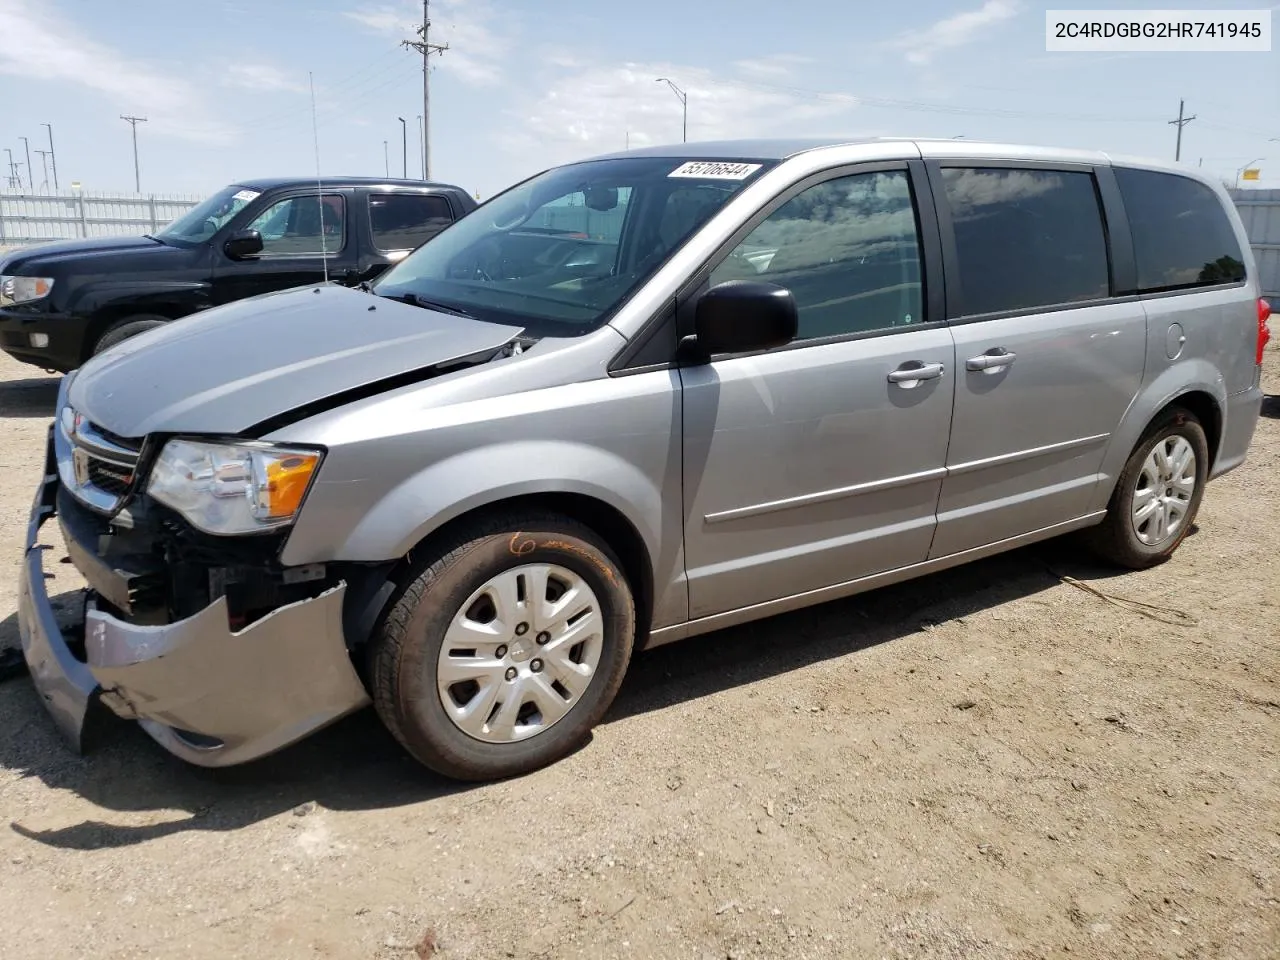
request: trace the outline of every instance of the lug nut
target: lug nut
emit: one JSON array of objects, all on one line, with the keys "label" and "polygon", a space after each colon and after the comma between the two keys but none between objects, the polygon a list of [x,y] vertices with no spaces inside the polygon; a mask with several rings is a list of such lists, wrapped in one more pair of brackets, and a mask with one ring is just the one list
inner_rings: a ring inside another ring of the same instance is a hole
[{"label": "lug nut", "polygon": [[535,673],[540,672],[543,668],[543,662],[539,659],[535,659],[530,662],[530,670]]},{"label": "lug nut", "polygon": [[500,659],[506,656],[508,649],[506,645],[500,645],[495,651],[495,656]]},{"label": "lug nut", "polygon": [[550,636],[549,632],[544,631],[537,634],[536,638],[536,643],[539,645],[544,645],[550,640]]},{"label": "lug nut", "polygon": [[517,671],[515,667],[511,667],[506,670],[505,675],[506,680],[511,681],[515,679],[517,675]]},{"label": "lug nut", "polygon": [[522,636],[529,631],[529,624],[525,622],[520,622],[515,628],[515,632],[517,636]]}]

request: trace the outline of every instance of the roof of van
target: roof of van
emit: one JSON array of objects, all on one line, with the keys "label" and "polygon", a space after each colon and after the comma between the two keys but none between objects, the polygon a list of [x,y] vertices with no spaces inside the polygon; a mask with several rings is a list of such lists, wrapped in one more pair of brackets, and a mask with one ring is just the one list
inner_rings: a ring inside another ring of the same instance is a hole
[{"label": "roof of van", "polygon": [[855,137],[846,139],[834,138],[743,139],[683,143],[646,147],[603,155],[591,159],[610,159],[622,157],[662,157],[719,161],[736,160],[781,161],[805,152],[839,147],[897,142],[913,144],[924,157],[937,157],[1016,160],[1021,159],[1060,162],[1115,164],[1161,170],[1174,171],[1200,179],[1206,179],[1200,170],[1150,158],[1115,156],[1101,151],[989,142],[964,138]]}]

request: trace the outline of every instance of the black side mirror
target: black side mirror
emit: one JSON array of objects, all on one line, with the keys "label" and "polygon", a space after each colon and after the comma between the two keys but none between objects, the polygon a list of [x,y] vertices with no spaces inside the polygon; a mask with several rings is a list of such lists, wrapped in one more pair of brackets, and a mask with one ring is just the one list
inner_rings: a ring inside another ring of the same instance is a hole
[{"label": "black side mirror", "polygon": [[264,246],[262,237],[259,231],[251,229],[243,229],[232,235],[224,244],[224,250],[227,256],[233,259],[242,259],[253,256],[261,252]]},{"label": "black side mirror", "polygon": [[707,357],[718,354],[755,352],[782,346],[795,339],[798,329],[798,311],[791,291],[771,283],[743,280],[733,280],[716,285],[700,297],[695,307],[696,351]]}]

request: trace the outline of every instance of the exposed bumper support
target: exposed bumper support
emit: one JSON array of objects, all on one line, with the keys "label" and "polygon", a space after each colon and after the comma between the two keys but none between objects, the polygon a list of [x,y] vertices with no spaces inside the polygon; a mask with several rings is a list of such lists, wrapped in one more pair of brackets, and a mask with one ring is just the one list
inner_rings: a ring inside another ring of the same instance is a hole
[{"label": "exposed bumper support", "polygon": [[168,751],[201,766],[227,766],[265,756],[368,704],[368,696],[350,661],[341,627],[345,582],[311,598],[283,606],[238,632],[230,631],[225,598],[220,598],[193,617],[161,626],[133,625],[87,604],[84,663],[72,653],[55,618],[45,585],[41,546],[36,542],[41,524],[55,513],[58,482],[51,449],[30,518],[20,587],[19,622],[23,648],[35,684],[61,732],[78,751],[88,706],[97,697],[119,715],[136,720]]}]

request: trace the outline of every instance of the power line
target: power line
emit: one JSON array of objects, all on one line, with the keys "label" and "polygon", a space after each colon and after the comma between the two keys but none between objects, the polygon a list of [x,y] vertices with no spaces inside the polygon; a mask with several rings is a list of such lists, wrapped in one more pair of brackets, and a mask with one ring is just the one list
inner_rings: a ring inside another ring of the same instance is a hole
[{"label": "power line", "polygon": [[140,185],[140,177],[137,147],[137,124],[141,122],[147,122],[147,118],[143,117],[127,116],[121,115],[120,119],[130,123],[132,131],[134,161],[135,171],[135,189],[137,193],[141,194]]}]

